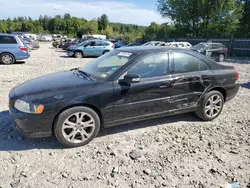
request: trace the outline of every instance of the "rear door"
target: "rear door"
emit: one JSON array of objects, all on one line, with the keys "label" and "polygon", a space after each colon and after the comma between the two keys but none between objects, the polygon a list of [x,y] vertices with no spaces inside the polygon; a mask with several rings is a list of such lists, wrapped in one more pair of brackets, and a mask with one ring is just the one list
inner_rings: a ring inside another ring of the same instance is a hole
[{"label": "rear door", "polygon": [[0,35],[0,53],[5,52],[9,52],[13,54],[13,55],[17,55],[15,54],[19,51],[17,42],[14,36],[2,35]]},{"label": "rear door", "polygon": [[198,102],[202,94],[209,85],[213,75],[213,73],[209,70],[209,66],[204,62],[193,56],[189,54],[179,52],[175,52],[171,54],[170,71],[173,79],[172,82],[172,91],[171,102],[176,110],[180,110],[197,107]]},{"label": "rear door", "polygon": [[106,47],[105,43],[106,45],[105,41],[96,41],[96,42],[95,46],[96,44],[95,49],[95,55],[98,56],[102,55],[106,48]]}]

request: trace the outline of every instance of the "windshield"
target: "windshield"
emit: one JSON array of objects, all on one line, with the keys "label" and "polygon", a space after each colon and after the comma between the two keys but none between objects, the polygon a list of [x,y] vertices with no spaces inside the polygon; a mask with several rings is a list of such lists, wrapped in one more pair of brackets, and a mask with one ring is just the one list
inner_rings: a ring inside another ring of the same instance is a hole
[{"label": "windshield", "polygon": [[85,42],[78,43],[77,46],[81,46],[86,44],[90,41],[83,41]]},{"label": "windshield", "polygon": [[128,52],[123,52],[114,50],[102,56],[87,64],[81,68],[79,70],[84,72],[98,80],[105,80],[118,70],[135,56],[137,54],[135,54]]}]

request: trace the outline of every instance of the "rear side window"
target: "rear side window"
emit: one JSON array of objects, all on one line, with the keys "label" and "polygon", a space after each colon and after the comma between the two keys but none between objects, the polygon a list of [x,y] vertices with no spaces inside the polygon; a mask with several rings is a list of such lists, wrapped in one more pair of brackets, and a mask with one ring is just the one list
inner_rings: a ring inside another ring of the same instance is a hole
[{"label": "rear side window", "polygon": [[172,74],[187,73],[191,72],[204,71],[208,70],[209,68],[207,64],[195,57],[187,54],[179,53],[174,53],[174,63],[170,65],[170,70]]},{"label": "rear side window", "polygon": [[16,39],[12,36],[0,36],[0,44],[17,44],[17,43]]}]

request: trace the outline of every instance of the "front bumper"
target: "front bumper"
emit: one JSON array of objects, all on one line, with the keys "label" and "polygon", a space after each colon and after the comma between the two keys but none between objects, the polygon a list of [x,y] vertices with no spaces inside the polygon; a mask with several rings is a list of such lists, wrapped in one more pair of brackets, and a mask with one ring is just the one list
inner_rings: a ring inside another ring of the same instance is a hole
[{"label": "front bumper", "polygon": [[26,137],[35,138],[48,137],[52,135],[52,124],[51,124],[48,126],[49,120],[38,115],[24,113],[19,111],[14,108],[11,108],[9,111],[10,115],[13,119],[13,124],[16,129],[22,134]]},{"label": "front bumper", "polygon": [[72,51],[68,51],[66,52],[68,56],[72,57],[74,54],[74,52]]}]

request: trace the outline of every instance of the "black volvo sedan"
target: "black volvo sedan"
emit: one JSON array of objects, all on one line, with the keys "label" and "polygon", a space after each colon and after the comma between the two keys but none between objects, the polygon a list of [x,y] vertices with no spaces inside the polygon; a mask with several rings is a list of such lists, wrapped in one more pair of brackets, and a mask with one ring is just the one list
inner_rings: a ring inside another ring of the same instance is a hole
[{"label": "black volvo sedan", "polygon": [[101,126],[108,127],[157,117],[190,112],[195,112],[198,117],[204,120],[209,121],[218,117],[222,110],[224,103],[235,97],[239,87],[237,81],[239,78],[239,74],[234,67],[219,64],[203,55],[193,51],[175,48],[161,47],[132,47],[128,48],[121,48],[110,52],[81,67],[67,71],[55,73],[43,76],[24,83],[12,89],[9,94],[9,103],[10,113],[14,120],[16,128],[24,135],[28,137],[44,137],[55,135],[62,144],[67,147],[73,147],[85,145],[91,141],[98,133]]}]

